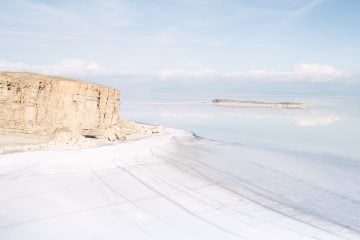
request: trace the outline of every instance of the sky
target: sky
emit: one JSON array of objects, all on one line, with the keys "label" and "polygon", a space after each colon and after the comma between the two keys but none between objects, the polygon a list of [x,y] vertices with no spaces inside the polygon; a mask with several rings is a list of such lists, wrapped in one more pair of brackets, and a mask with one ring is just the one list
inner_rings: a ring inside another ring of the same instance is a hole
[{"label": "sky", "polygon": [[76,1],[52,0],[8,0],[0,2],[0,70],[21,71],[32,71],[67,76],[152,75],[162,79],[182,80],[225,77],[229,78],[252,79],[308,80],[317,82],[357,80],[360,73],[360,0],[155,0],[80,0]]}]

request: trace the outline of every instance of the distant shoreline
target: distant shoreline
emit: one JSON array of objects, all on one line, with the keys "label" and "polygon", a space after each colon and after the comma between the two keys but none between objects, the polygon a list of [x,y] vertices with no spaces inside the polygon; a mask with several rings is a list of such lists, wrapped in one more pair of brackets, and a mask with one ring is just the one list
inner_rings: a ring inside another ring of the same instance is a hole
[{"label": "distant shoreline", "polygon": [[253,107],[272,108],[276,108],[297,109],[303,109],[308,108],[308,104],[304,103],[288,102],[282,102],[274,103],[270,102],[250,101],[235,100],[225,99],[215,99],[211,102],[217,105],[229,107]]}]

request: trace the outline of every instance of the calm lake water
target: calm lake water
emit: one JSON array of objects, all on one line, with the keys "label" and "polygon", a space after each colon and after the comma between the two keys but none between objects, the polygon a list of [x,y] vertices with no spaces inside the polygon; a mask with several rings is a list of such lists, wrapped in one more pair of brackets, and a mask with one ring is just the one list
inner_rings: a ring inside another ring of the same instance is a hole
[{"label": "calm lake water", "polygon": [[[158,95],[145,95],[123,92],[121,112],[126,119],[152,124],[160,124],[170,127],[188,130],[203,138],[219,140],[231,143],[242,143],[248,145],[311,152],[318,154],[335,156],[360,160],[360,96],[320,96],[322,97],[286,95],[280,96],[248,95],[227,95],[219,96],[207,95],[199,96],[192,94],[194,96]],[[215,98],[225,98],[243,100],[251,100],[271,102],[306,102],[310,107],[306,109],[282,109],[260,108],[232,108],[213,105],[210,101]]]}]

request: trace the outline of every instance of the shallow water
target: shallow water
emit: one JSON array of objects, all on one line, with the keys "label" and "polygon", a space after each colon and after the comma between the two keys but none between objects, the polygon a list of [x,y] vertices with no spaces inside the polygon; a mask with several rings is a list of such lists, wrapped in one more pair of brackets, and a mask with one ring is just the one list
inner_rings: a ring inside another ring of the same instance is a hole
[{"label": "shallow water", "polygon": [[213,96],[177,98],[173,96],[154,96],[146,99],[136,98],[128,98],[125,92],[124,101],[121,108],[122,114],[125,118],[152,124],[161,124],[171,127],[189,130],[202,137],[212,139],[221,140],[231,143],[243,143],[255,145],[311,152],[319,154],[332,155],[360,160],[360,124],[360,97],[348,96],[325,96],[321,97],[301,96],[222,96],[230,99],[251,100],[271,102],[305,102],[311,106],[307,109],[282,109],[260,108],[232,108],[212,105]]},{"label": "shallow water", "polygon": [[204,171],[208,177],[213,169],[213,178],[238,194],[274,211],[308,224],[314,224],[321,229],[338,234],[346,239],[346,234],[360,234],[360,197],[359,193],[360,175],[360,126],[360,98],[352,96],[325,96],[321,97],[303,96],[225,96],[230,99],[251,100],[273,102],[307,102],[310,107],[306,109],[237,108],[217,106],[211,103],[211,97],[182,98],[159,96],[148,99],[127,99],[122,106],[122,114],[127,118],[153,124],[161,124],[171,127],[188,130],[200,137],[194,142],[177,141],[172,152],[167,150],[162,153],[164,159],[172,157],[187,164],[200,172]]}]

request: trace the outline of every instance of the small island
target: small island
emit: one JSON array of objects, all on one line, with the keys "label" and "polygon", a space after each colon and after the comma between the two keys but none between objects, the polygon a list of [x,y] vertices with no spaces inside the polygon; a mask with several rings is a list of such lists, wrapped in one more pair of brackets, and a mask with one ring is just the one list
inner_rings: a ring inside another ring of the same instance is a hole
[{"label": "small island", "polygon": [[225,99],[215,99],[211,101],[217,105],[229,107],[249,107],[276,108],[297,109],[304,109],[308,107],[308,104],[304,103],[286,102],[282,102],[276,103],[270,102],[250,101],[235,100]]}]

